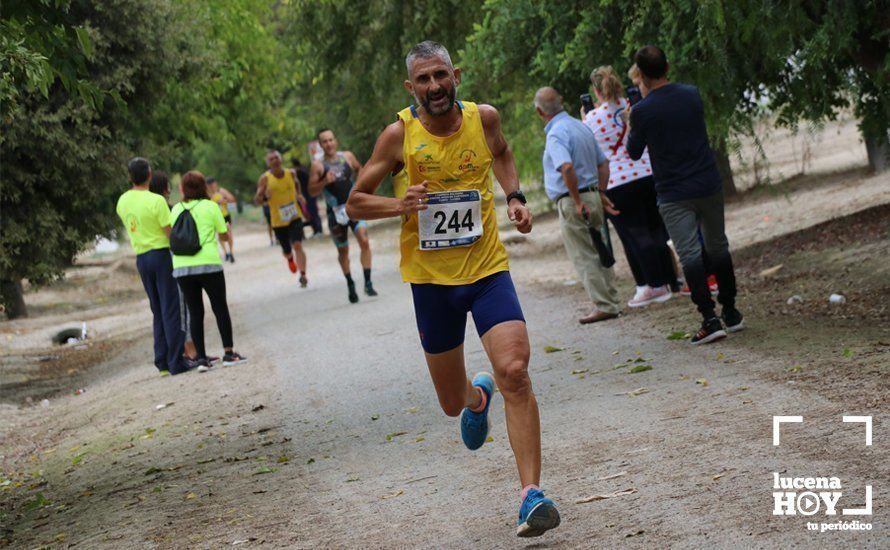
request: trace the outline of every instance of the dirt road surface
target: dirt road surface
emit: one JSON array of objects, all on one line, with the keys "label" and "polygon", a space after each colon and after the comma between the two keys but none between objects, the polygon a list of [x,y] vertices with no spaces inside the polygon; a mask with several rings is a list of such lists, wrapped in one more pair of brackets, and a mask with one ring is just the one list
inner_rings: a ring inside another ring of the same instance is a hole
[{"label": "dirt road surface", "polygon": [[[715,345],[698,347],[665,338],[675,327],[641,325],[632,313],[606,324],[580,327],[575,318],[586,310],[585,296],[559,244],[555,219],[543,216],[528,239],[509,245],[512,270],[528,322],[532,348],[531,375],[541,409],[543,432],[543,486],[559,505],[564,524],[539,539],[523,540],[514,537],[519,487],[504,424],[501,398],[492,406],[492,441],[474,453],[461,445],[457,422],[440,412],[418,342],[409,290],[398,278],[394,227],[372,228],[377,296],[349,305],[332,244],[326,239],[308,242],[310,287],[302,291],[263,233],[238,234],[236,265],[225,268],[237,349],[249,357],[249,364],[160,379],[150,364],[150,336],[141,333],[124,352],[108,358],[105,375],[82,394],[53,398],[47,406],[3,407],[2,540],[12,547],[147,548],[291,547],[296,548],[592,548],[635,547],[755,548],[888,547],[886,494],[890,486],[885,393],[856,408],[776,376],[792,367],[787,357],[757,352],[758,318],[748,318],[749,329]],[[826,220],[839,212],[826,207],[840,191],[834,186],[781,200],[731,206],[727,215],[730,239],[735,247]],[[773,472],[786,477],[837,476],[843,485],[837,516],[773,516]],[[864,179],[844,190],[843,211],[890,201],[887,177]],[[490,368],[470,322],[466,350],[469,373]],[[808,531],[807,521],[871,523],[871,531]],[[780,446],[773,446],[773,415],[803,415],[804,423],[783,425]],[[873,446],[865,446],[865,425],[841,422],[843,415],[873,415]],[[839,509],[864,507],[866,484],[873,487],[873,516],[842,516]],[[220,345],[211,316],[206,323],[210,350]],[[581,504],[581,499],[620,491],[629,493]],[[353,275],[360,277],[357,250],[353,241]],[[826,377],[823,384],[851,383]],[[621,293],[630,292],[625,274]],[[632,374],[639,364],[653,367]]]}]

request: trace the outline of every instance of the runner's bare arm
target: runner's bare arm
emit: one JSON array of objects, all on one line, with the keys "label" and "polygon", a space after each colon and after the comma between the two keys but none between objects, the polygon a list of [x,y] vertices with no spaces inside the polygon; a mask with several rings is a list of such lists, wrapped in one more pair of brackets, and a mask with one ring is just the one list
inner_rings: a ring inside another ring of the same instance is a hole
[{"label": "runner's bare arm", "polygon": [[310,167],[310,177],[308,186],[308,190],[311,196],[316,196],[321,192],[324,187],[326,182],[324,181],[322,176],[324,171],[323,164],[319,161],[312,161]]},{"label": "runner's bare arm", "polygon": [[266,175],[262,174],[257,183],[257,191],[254,198],[254,202],[258,205],[260,205],[265,201],[266,197],[267,182]]},{"label": "runner's bare arm", "polygon": [[295,169],[289,169],[292,175],[294,182],[295,189],[297,201],[299,203],[305,205],[305,198],[302,193],[300,183]]},{"label": "runner's bare arm", "polygon": [[[479,104],[479,111],[487,144],[494,158],[492,168],[495,176],[506,195],[519,190],[519,181],[513,154],[501,130],[500,118],[496,109],[490,105]],[[532,215],[529,209],[518,200],[514,199],[508,205],[508,215],[510,219],[521,233],[527,233],[531,231],[532,225]]]},{"label": "runner's bare arm", "polygon": [[426,199],[426,182],[408,188],[406,195],[401,199],[378,196],[374,194],[381,181],[403,160],[404,127],[400,120],[387,126],[378,138],[373,153],[361,172],[347,202],[347,213],[351,219],[377,219],[410,214],[427,208]]},{"label": "runner's bare arm", "polygon": [[225,202],[230,203],[238,202],[237,200],[231,192],[224,188],[220,187],[219,190]]}]

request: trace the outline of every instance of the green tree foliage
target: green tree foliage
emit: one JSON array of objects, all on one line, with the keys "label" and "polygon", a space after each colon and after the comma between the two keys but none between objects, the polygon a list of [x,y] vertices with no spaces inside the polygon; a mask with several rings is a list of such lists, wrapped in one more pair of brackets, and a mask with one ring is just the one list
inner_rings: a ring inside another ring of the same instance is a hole
[{"label": "green tree foliage", "polygon": [[428,39],[443,43],[454,55],[462,46],[480,12],[478,0],[443,0],[439,2],[426,2],[419,0],[292,0],[283,11],[289,23],[285,34],[297,63],[299,105],[294,115],[301,120],[298,138],[303,141],[314,139],[314,132],[321,127],[330,127],[335,130],[343,146],[356,152],[361,159],[367,159],[379,132],[394,119],[397,112],[414,101],[402,86],[406,76],[404,58],[412,45]]},{"label": "green tree foliage", "polygon": [[3,28],[16,30],[3,51],[4,109],[0,153],[3,157],[0,250],[1,297],[12,314],[23,313],[19,280],[39,285],[59,277],[75,256],[98,235],[108,234],[119,225],[114,210],[116,198],[126,187],[125,160],[137,154],[150,158],[158,166],[183,164],[192,157],[192,144],[201,139],[239,137],[239,150],[255,149],[272,123],[271,108],[283,88],[268,84],[278,53],[261,50],[279,46],[260,23],[266,9],[248,0],[227,0],[212,3],[157,0],[48,1],[4,4]]},{"label": "green tree foliage", "polygon": [[787,58],[776,78],[764,78],[773,106],[778,111],[781,124],[794,125],[801,119],[813,120],[834,119],[841,109],[852,107],[866,143],[872,168],[880,170],[890,165],[890,150],[888,146],[890,123],[890,3],[886,0],[866,0],[855,2],[840,0],[796,2],[773,14],[781,18],[779,28],[774,31],[787,34],[792,47],[786,50]]}]

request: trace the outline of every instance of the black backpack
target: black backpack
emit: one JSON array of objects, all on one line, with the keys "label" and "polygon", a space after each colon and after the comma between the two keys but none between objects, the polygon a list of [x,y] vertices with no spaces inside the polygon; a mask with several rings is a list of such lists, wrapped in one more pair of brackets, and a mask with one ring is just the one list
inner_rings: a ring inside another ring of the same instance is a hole
[{"label": "black backpack", "polygon": [[[196,223],[188,208],[183,204],[183,210],[174,223],[171,229],[170,238],[170,248],[173,254],[178,255],[192,256],[198,253],[202,248]],[[200,200],[195,203],[200,204]]]}]

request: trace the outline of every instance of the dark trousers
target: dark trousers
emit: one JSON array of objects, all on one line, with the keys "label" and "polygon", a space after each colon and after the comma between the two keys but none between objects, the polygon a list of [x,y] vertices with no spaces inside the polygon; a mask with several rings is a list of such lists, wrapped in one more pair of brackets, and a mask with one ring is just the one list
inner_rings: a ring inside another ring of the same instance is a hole
[{"label": "dark trousers", "polygon": [[657,206],[653,177],[646,177],[608,190],[606,194],[619,212],[618,216],[606,215],[614,226],[623,246],[635,281],[638,286],[646,285],[656,288],[664,285],[676,283],[671,252],[667,244],[668,234]]},{"label": "dark trousers", "polygon": [[204,331],[204,306],[202,290],[207,293],[213,311],[224,349],[231,349],[233,345],[232,325],[227,304],[225,278],[222,271],[211,273],[182,276],[177,279],[187,305],[190,317],[190,332],[196,348],[197,358],[206,358]]},{"label": "dark trousers", "polygon": [[308,178],[305,184],[301,180],[301,189],[302,193],[306,199],[306,209],[309,216],[309,223],[313,230],[313,236],[322,233],[322,223],[319,214],[317,196],[314,197],[309,194],[308,183]]},{"label": "dark trousers", "polygon": [[[705,320],[715,317],[715,305],[711,297],[707,283],[708,269],[703,258],[703,248],[706,250],[710,269],[716,277],[719,287],[718,302],[726,309],[735,307],[736,285],[732,260],[724,227],[724,203],[722,191],[708,197],[664,203],[659,206],[664,222],[677,250],[684,273],[691,292],[691,297]],[[704,247],[699,240],[698,233],[700,227]]]},{"label": "dark trousers", "polygon": [[160,370],[166,370],[175,375],[184,370],[183,351],[185,336],[181,322],[181,305],[175,280],[172,275],[172,259],[170,250],[165,248],[153,250],[137,255],[136,260],[137,269],[148,297],[153,315],[154,355],[154,364]]}]

